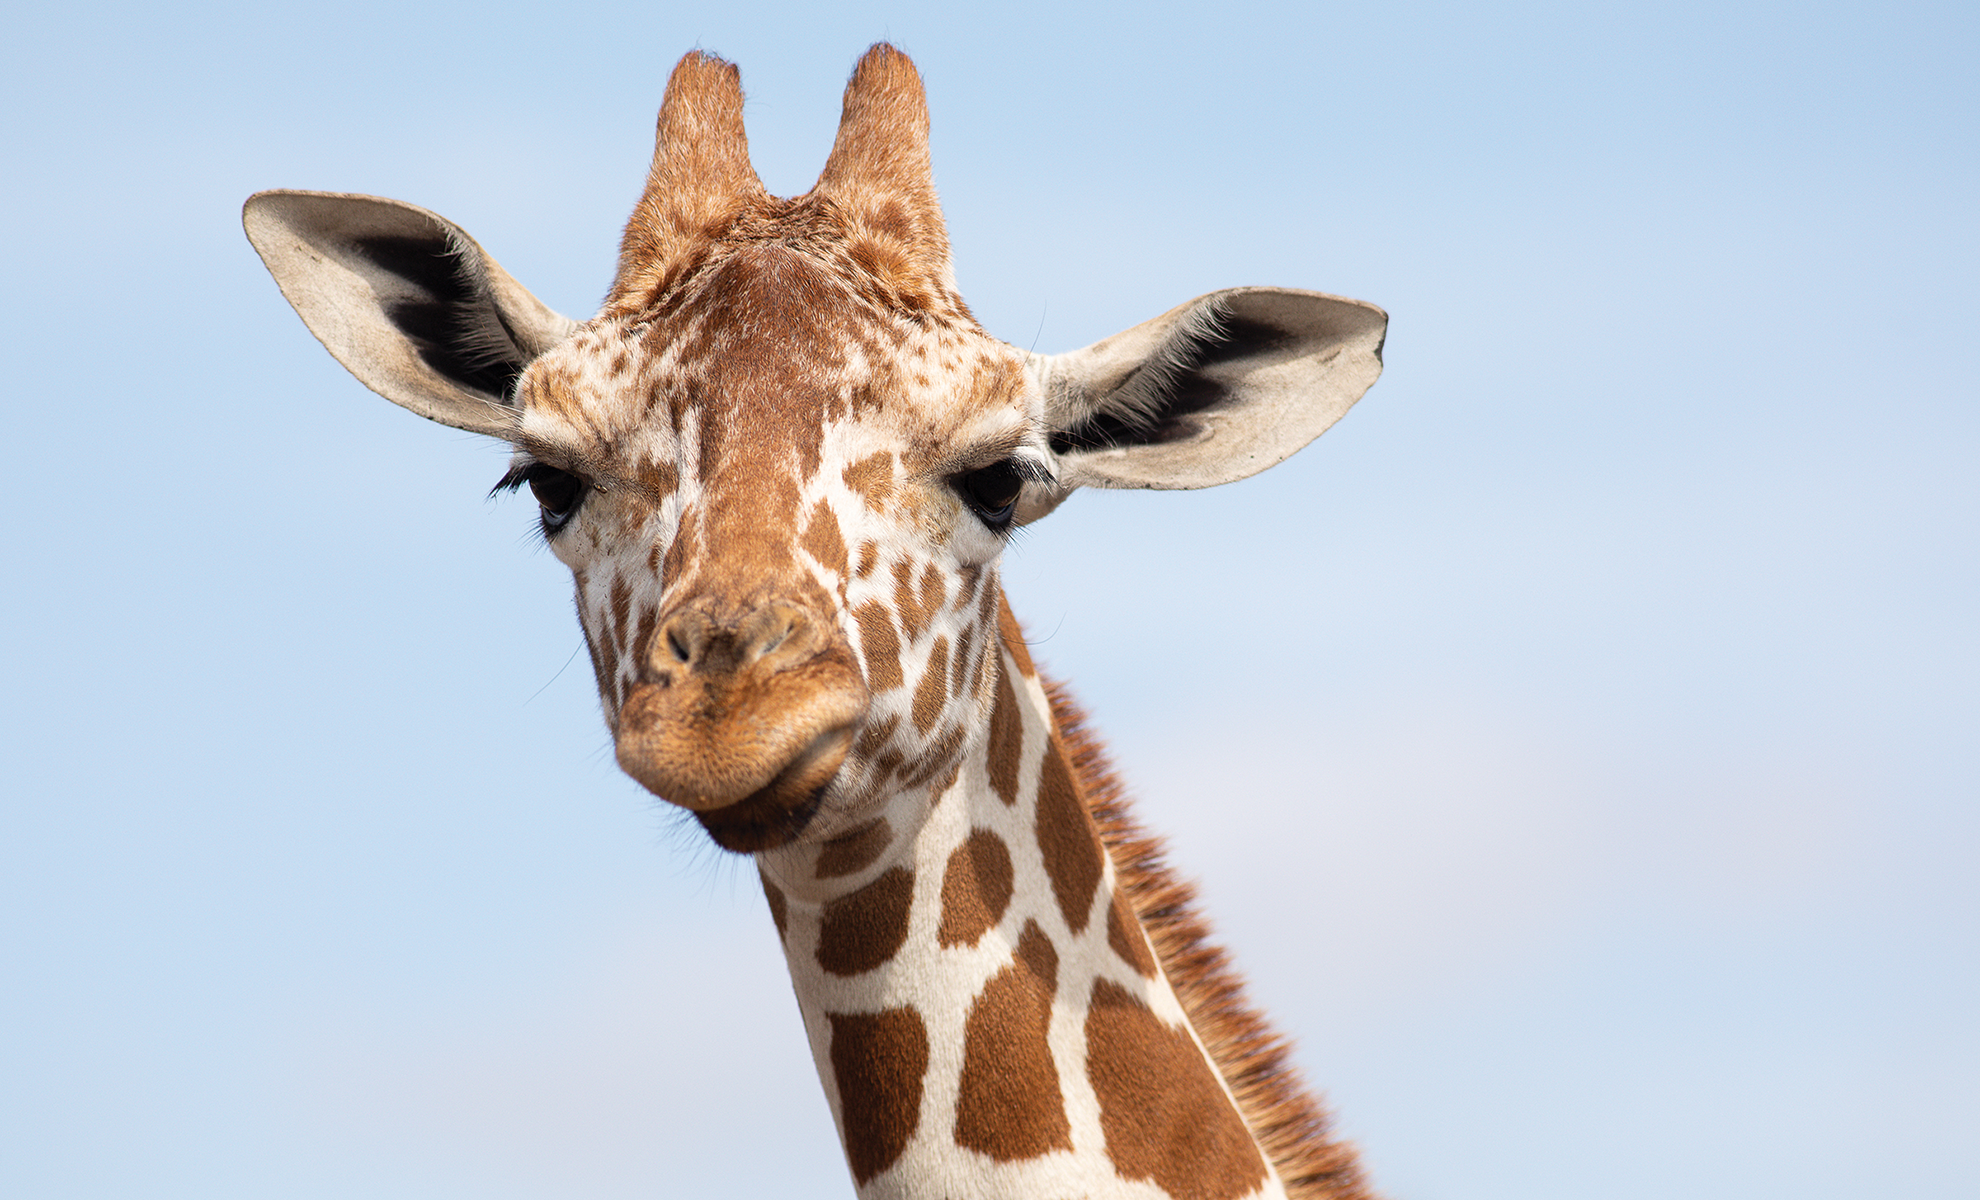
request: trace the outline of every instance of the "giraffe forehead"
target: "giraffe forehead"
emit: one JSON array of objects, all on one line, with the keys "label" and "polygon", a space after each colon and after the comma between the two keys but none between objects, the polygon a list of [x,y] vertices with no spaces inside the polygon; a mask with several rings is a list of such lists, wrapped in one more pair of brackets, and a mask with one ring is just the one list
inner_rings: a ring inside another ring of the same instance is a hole
[{"label": "giraffe forehead", "polygon": [[597,319],[529,368],[520,387],[525,435],[567,450],[563,456],[602,475],[630,476],[659,459],[708,485],[753,486],[765,472],[812,478],[830,463],[834,475],[846,459],[890,451],[909,474],[942,474],[985,445],[1015,444],[1038,426],[1038,409],[1017,351],[985,334],[966,317],[932,318],[875,305],[824,264],[788,246],[769,244],[739,250],[670,293],[671,300],[641,315],[612,314]]}]

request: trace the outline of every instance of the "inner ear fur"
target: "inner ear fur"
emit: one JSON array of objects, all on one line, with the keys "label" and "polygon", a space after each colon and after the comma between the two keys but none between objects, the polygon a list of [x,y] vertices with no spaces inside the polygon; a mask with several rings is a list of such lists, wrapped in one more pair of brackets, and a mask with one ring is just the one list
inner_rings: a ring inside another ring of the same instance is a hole
[{"label": "inner ear fur", "polygon": [[1335,423],[1378,378],[1388,316],[1375,305],[1310,291],[1252,286],[1209,293],[1115,336],[1066,354],[1032,357],[1032,372],[1043,392],[1062,486],[1175,489],[1207,487],[1247,477],[1283,461]]},{"label": "inner ear fur", "polygon": [[458,226],[418,206],[376,197],[305,191],[268,191],[249,198],[242,213],[247,235],[294,309],[331,354],[368,387],[404,407],[442,424],[502,438],[514,432],[513,385],[530,361],[568,336],[576,324],[539,302]]}]

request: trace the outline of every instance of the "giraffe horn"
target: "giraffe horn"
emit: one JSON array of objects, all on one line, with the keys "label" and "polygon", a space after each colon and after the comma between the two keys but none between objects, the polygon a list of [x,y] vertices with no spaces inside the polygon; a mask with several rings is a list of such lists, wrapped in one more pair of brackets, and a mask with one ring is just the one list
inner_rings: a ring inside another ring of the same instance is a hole
[{"label": "giraffe horn", "polygon": [[833,148],[815,189],[838,202],[871,233],[892,236],[936,278],[947,277],[949,252],[945,226],[933,181],[929,153],[929,121],[924,89],[918,73],[907,55],[885,42],[873,45],[860,60],[845,90],[841,122]]},{"label": "giraffe horn", "polygon": [[742,114],[743,98],[738,67],[718,57],[698,50],[684,55],[671,74],[657,119],[655,149],[645,189],[623,233],[618,274],[611,298],[642,296],[697,242],[720,234],[749,203],[766,195],[749,159]]}]

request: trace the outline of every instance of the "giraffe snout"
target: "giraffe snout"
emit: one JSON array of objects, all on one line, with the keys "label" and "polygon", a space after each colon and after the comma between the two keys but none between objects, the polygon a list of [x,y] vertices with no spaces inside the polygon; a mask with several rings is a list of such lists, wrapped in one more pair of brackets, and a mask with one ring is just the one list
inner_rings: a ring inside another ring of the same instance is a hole
[{"label": "giraffe snout", "polygon": [[804,606],[788,601],[775,600],[736,614],[722,614],[702,606],[681,608],[665,621],[653,641],[646,667],[657,675],[681,672],[716,677],[748,670],[774,672],[810,657],[820,646],[819,625]]},{"label": "giraffe snout", "polygon": [[661,798],[696,812],[718,844],[749,852],[786,842],[801,832],[845,758],[870,697],[846,638],[807,605],[782,598],[753,605],[725,606],[705,601],[684,603],[663,619],[647,650],[642,679],[628,690],[614,730],[620,767]]}]

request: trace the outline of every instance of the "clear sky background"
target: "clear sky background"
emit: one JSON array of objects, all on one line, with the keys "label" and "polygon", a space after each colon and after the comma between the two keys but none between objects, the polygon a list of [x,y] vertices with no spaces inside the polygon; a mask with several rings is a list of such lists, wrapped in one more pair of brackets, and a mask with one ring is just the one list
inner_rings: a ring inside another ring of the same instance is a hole
[{"label": "clear sky background", "polygon": [[585,317],[604,293],[672,62],[697,45],[741,63],[756,164],[773,192],[803,192],[825,159],[849,67],[873,39],[897,40],[924,71],[961,285],[989,330],[1020,345],[1069,350],[1223,285],[1280,283],[1374,300],[1393,314],[1385,377],[1341,425],[1281,469],[1209,493],[1080,495],[1011,549],[1006,582],[1049,667],[1073,681],[1269,1007],[1394,1200],[1980,1196],[1980,301],[1980,10],[1969,4],[1345,5],[1049,4],[968,10],[909,5],[17,4],[0,41],[11,540],[0,582],[0,1194],[38,1198],[480,1200],[850,1194],[753,872],[709,849],[613,767],[560,564],[531,543],[528,499],[483,500],[504,455],[366,393],[311,340],[240,235],[241,200],[275,185],[388,194],[449,215],[557,309]]}]

